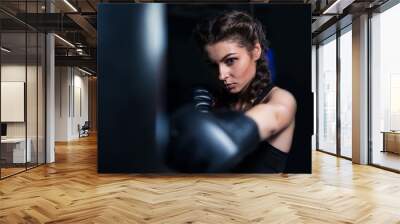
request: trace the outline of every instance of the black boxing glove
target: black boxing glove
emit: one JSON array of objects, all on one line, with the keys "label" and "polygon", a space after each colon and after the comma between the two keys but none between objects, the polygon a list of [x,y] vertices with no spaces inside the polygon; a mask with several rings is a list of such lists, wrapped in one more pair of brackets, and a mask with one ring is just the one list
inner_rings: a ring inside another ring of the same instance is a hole
[{"label": "black boxing glove", "polygon": [[206,88],[198,87],[199,88],[194,88],[192,93],[194,105],[197,110],[201,112],[210,112],[214,104],[214,99],[212,95]]},{"label": "black boxing glove", "polygon": [[191,106],[185,106],[176,112],[171,119],[171,135],[166,157],[166,164],[171,168],[181,172],[188,172],[192,173],[199,172],[228,172],[241,161],[244,157],[257,148],[260,138],[257,125],[252,119],[240,112],[232,111],[228,111],[216,113],[204,113],[200,112]]}]

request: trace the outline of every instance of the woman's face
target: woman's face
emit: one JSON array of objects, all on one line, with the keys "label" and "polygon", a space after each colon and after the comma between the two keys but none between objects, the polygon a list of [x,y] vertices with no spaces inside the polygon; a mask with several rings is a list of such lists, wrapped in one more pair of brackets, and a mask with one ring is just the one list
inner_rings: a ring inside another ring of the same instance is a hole
[{"label": "woman's face", "polygon": [[249,52],[245,47],[240,46],[237,42],[229,40],[221,41],[214,44],[208,45],[205,46],[209,58],[216,67],[217,72],[219,80],[223,81],[224,85],[230,93],[238,93],[247,87],[250,82],[254,77],[256,72],[256,61],[260,58],[261,52],[261,48],[259,43],[255,44],[255,46],[253,50]]}]

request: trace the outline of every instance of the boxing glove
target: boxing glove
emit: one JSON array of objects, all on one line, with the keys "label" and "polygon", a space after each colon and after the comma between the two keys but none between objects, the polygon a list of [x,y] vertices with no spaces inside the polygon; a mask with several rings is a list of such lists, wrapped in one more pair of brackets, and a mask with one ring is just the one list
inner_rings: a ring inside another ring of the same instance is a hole
[{"label": "boxing glove", "polygon": [[244,157],[257,148],[260,138],[257,125],[252,119],[240,112],[232,111],[224,111],[213,113],[202,113],[192,106],[186,106],[178,110],[170,119],[171,134],[166,157],[166,164],[171,168],[177,171],[193,173],[202,172],[228,172],[240,162]]},{"label": "boxing glove", "polygon": [[193,89],[193,94],[192,92],[194,105],[197,110],[201,112],[210,112],[214,104],[214,99],[212,95],[206,88],[198,87]]}]

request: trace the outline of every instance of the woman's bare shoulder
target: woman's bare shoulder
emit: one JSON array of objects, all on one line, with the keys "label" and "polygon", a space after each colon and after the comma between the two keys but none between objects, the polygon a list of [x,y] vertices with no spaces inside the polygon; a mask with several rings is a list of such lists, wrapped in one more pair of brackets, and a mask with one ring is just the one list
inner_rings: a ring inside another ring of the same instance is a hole
[{"label": "woman's bare shoulder", "polygon": [[294,96],[288,91],[278,87],[274,87],[269,94],[267,101],[259,104],[255,106],[246,112],[246,115],[253,119],[259,127],[260,132],[260,136],[265,139],[285,129],[294,122],[296,111],[296,101]]},{"label": "woman's bare shoulder", "polygon": [[296,100],[292,93],[287,90],[284,89],[279,87],[274,87],[271,91],[271,93],[269,97],[268,103],[277,104],[279,104],[291,107],[292,108],[296,108],[297,105]]}]

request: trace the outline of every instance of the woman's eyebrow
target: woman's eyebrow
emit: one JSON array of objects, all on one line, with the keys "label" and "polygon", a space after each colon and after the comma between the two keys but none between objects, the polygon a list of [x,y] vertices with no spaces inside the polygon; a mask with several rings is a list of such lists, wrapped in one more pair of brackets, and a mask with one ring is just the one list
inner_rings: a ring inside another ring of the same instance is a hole
[{"label": "woman's eyebrow", "polygon": [[221,59],[220,58],[220,62],[224,61],[226,58],[232,55],[237,54],[235,53],[230,53],[226,55]]}]

